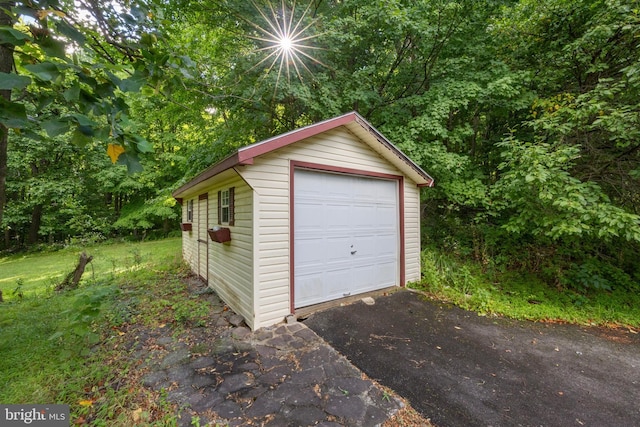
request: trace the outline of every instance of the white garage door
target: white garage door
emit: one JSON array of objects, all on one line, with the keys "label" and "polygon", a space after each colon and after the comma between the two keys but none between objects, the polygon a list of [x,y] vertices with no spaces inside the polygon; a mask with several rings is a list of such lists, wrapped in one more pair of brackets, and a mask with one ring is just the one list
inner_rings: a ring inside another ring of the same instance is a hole
[{"label": "white garage door", "polygon": [[302,170],[295,170],[294,180],[294,307],[298,308],[351,295],[397,285],[399,280],[399,234],[398,185],[397,181]]}]

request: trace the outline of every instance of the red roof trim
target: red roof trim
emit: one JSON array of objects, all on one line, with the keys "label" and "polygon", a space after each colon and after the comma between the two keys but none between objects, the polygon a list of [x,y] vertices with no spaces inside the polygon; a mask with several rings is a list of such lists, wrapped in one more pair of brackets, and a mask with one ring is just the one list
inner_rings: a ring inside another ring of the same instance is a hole
[{"label": "red roof trim", "polygon": [[190,181],[177,189],[171,194],[175,196],[207,180],[220,173],[239,165],[246,165],[253,164],[253,158],[241,160],[238,151],[232,155],[217,163],[202,172]]},{"label": "red roof trim", "polygon": [[239,154],[241,159],[247,159],[256,157],[287,146],[291,144],[327,131],[351,122],[357,119],[357,115],[354,111],[338,117],[320,122],[298,129],[286,133],[263,141],[243,148],[239,149]]},{"label": "red roof trim", "polygon": [[191,188],[226,170],[239,165],[252,165],[254,158],[302,140],[350,123],[355,122],[364,128],[382,144],[391,151],[428,182],[418,186],[433,186],[433,179],[405,155],[356,112],[350,112],[343,115],[294,130],[240,149],[235,153],[207,169],[190,181],[173,192],[174,197]]}]

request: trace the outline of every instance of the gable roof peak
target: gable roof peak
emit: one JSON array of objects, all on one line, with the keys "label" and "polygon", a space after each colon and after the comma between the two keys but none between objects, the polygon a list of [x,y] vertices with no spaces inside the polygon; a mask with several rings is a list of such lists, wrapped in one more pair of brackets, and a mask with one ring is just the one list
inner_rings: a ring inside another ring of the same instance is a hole
[{"label": "gable roof peak", "polygon": [[419,166],[410,159],[406,155],[387,139],[365,119],[355,111],[351,111],[342,115],[299,128],[255,143],[241,148],[231,155],[219,162],[208,168],[193,179],[173,192],[173,197],[179,197],[187,190],[207,180],[224,171],[240,165],[248,165],[253,164],[253,159],[302,140],[309,138],[342,126],[346,128],[384,158],[413,179],[421,186],[433,186],[434,180]]}]

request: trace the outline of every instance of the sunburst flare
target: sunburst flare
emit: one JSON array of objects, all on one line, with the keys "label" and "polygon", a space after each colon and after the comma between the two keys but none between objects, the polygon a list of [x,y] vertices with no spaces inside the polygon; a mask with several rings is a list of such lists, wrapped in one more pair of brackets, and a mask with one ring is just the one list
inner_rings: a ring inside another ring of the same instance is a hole
[{"label": "sunburst flare", "polygon": [[268,2],[268,11],[263,10],[252,0],[252,5],[258,12],[263,21],[262,25],[246,20],[244,20],[257,30],[258,36],[249,35],[250,38],[265,44],[262,48],[257,48],[257,52],[263,52],[267,55],[249,70],[250,71],[266,64],[265,77],[273,71],[277,70],[276,84],[274,90],[274,95],[282,78],[286,78],[289,83],[293,74],[303,83],[303,70],[312,75],[312,72],[304,61],[309,61],[327,67],[310,53],[315,50],[322,50],[322,48],[310,44],[311,40],[320,36],[322,34],[311,34],[311,27],[317,22],[319,18],[307,19],[311,6],[311,2],[297,19],[295,0],[289,10],[284,0],[281,3],[279,8]]}]

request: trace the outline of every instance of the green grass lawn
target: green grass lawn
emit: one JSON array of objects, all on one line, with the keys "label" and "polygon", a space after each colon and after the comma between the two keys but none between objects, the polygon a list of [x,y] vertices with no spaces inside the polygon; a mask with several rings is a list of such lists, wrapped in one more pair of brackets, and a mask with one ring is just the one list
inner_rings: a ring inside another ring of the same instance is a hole
[{"label": "green grass lawn", "polygon": [[[76,248],[56,252],[13,256],[0,259],[0,280],[6,299],[0,306],[0,400],[3,404],[49,403],[70,404],[73,422],[95,425],[127,425],[127,407],[135,406],[130,399],[140,399],[140,393],[130,394],[126,388],[116,389],[105,385],[126,377],[129,367],[121,358],[122,352],[112,344],[119,328],[130,323],[147,322],[173,315],[172,306],[177,307],[185,299],[183,278],[186,271],[181,258],[181,239],[177,238],[141,243],[102,244],[85,248],[86,252],[94,256],[93,267],[89,266],[78,289],[61,292],[51,290],[63,275],[74,268],[80,250]],[[23,299],[11,295],[19,278],[23,283]],[[170,419],[172,413],[169,409],[166,413]]]},{"label": "green grass lawn", "polygon": [[181,238],[172,238],[163,240],[138,243],[123,243],[101,244],[84,247],[72,247],[54,252],[21,254],[4,257],[0,257],[0,290],[3,294],[5,300],[10,300],[18,297],[14,293],[20,282],[20,289],[25,297],[49,294],[57,284],[59,284],[68,273],[74,270],[78,260],[79,255],[83,250],[94,257],[93,261],[87,265],[83,278],[83,282],[120,274],[134,267],[143,267],[148,266],[160,257],[172,256],[181,257]]}]

